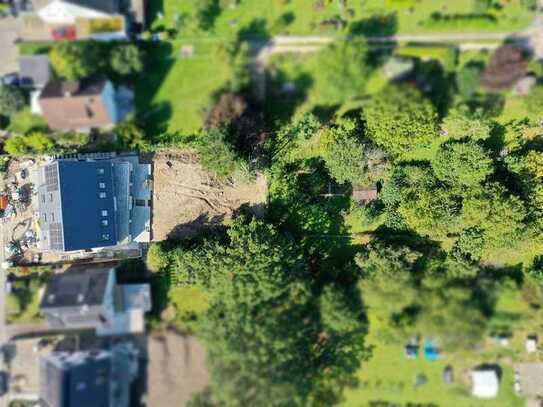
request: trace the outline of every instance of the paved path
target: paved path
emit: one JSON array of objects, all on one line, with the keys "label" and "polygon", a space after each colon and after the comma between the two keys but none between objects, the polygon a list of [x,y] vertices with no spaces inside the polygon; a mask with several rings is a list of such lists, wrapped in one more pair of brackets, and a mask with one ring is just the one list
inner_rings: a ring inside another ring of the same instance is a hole
[{"label": "paved path", "polygon": [[0,76],[10,73],[18,72],[18,47],[14,42],[17,37],[16,28],[16,21],[14,17],[8,16],[10,17],[0,18]]}]

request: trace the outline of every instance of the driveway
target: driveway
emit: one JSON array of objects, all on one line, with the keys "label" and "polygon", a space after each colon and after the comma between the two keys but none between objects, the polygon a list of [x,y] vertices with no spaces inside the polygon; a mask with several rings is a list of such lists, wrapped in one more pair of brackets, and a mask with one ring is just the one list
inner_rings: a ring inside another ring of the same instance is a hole
[{"label": "driveway", "polygon": [[17,38],[16,21],[15,17],[9,16],[10,17],[0,18],[0,76],[10,73],[18,72],[18,49],[14,41]]}]

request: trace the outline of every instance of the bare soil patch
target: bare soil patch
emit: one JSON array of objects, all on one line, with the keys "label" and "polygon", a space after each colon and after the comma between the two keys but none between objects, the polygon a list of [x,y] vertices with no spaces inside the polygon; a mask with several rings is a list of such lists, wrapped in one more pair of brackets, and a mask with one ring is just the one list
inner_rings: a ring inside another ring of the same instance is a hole
[{"label": "bare soil patch", "polygon": [[220,179],[204,170],[200,164],[197,156],[193,154],[177,152],[173,153],[160,153],[155,156],[153,168],[154,173],[153,220],[153,241],[161,241],[167,239],[181,239],[196,235],[204,229],[221,224],[226,219],[230,217],[234,211],[245,205],[251,208],[257,216],[261,215],[266,202],[267,192],[267,182],[264,175],[258,174],[255,180],[249,183],[238,181],[234,179]]},{"label": "bare soil patch", "polygon": [[193,337],[180,335],[173,332],[169,332],[157,338],[149,337],[148,350],[149,359],[148,372],[148,406],[174,407],[184,406],[195,394],[205,389],[209,382],[209,374],[205,365],[205,351],[202,345]]}]

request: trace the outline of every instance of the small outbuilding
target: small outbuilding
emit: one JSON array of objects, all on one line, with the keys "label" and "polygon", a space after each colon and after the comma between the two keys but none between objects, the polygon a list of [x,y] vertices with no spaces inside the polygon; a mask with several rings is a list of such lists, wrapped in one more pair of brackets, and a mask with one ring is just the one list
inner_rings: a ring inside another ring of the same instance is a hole
[{"label": "small outbuilding", "polygon": [[376,186],[369,187],[353,186],[352,198],[360,205],[365,205],[372,202],[376,200],[378,196],[378,191]]},{"label": "small outbuilding", "polygon": [[537,342],[538,344],[537,336],[533,335],[529,336],[528,336],[525,341],[525,347],[527,352],[530,353],[536,352],[537,348]]},{"label": "small outbuilding", "polygon": [[444,383],[449,385],[454,383],[454,374],[452,366],[448,365],[444,368],[443,373],[443,381]]},{"label": "small outbuilding", "polygon": [[472,384],[472,395],[479,398],[493,398],[497,396],[499,389],[499,379],[498,375],[496,371],[491,369],[479,370],[474,370],[471,372]]}]

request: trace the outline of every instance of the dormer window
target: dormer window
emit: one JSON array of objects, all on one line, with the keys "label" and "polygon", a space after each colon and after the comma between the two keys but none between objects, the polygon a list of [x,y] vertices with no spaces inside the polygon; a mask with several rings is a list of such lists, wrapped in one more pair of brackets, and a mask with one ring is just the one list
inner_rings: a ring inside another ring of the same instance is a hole
[{"label": "dormer window", "polygon": [[106,198],[107,195],[106,192],[100,192],[99,194],[99,198],[103,199]]},{"label": "dormer window", "polygon": [[104,189],[106,188],[106,184],[103,182],[99,182],[99,187],[100,189]]}]

